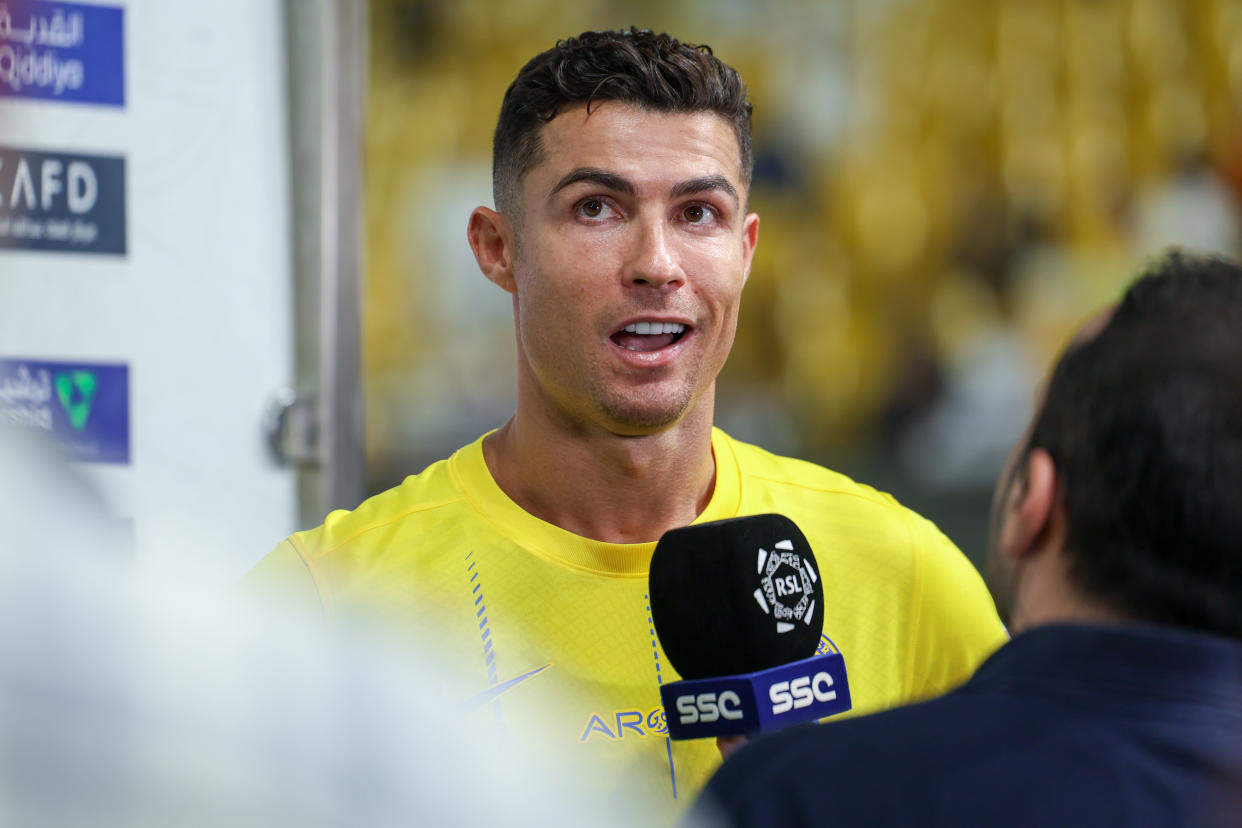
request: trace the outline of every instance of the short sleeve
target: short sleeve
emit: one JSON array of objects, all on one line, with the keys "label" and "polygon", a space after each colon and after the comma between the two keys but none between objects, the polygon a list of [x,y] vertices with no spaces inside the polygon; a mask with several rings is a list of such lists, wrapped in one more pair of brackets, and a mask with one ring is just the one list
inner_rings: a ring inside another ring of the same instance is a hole
[{"label": "short sleeve", "polygon": [[286,539],[254,566],[238,584],[237,590],[243,598],[254,601],[275,600],[294,610],[322,612],[324,607],[317,583],[306,562],[297,550],[291,539]]},{"label": "short sleeve", "polygon": [[939,695],[961,685],[989,655],[1009,639],[998,616],[994,602],[977,569],[931,522],[911,513],[911,532],[918,572],[912,598],[910,665],[908,695],[913,700]]}]

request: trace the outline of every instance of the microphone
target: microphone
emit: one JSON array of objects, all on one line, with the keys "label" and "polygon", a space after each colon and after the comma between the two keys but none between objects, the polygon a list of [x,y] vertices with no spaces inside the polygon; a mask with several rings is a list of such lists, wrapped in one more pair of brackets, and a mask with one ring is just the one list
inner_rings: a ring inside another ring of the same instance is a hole
[{"label": "microphone", "polygon": [[774,513],[696,524],[668,531],[658,541],[649,569],[649,599],[655,631],[668,659],[684,680],[662,685],[660,691],[671,739],[684,739],[740,735],[803,723],[852,708],[844,660],[838,652],[815,656],[823,627],[823,587],[813,553],[803,533],[791,519]]}]

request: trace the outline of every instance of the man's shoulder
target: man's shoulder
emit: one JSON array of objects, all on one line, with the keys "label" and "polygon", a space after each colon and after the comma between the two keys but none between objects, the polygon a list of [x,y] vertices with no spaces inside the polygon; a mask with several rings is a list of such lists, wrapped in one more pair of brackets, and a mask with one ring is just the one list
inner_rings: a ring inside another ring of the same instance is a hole
[{"label": "man's shoulder", "polygon": [[471,496],[471,481],[486,473],[479,440],[405,479],[401,484],[368,498],[352,510],[333,510],[318,527],[291,535],[266,556],[242,579],[249,589],[284,592],[309,606],[315,603],[328,608],[352,592],[369,597],[396,589],[413,573],[442,572],[447,560],[442,552],[470,543],[470,535],[486,531]]},{"label": "man's shoulder", "polygon": [[856,567],[855,573],[866,573],[873,583],[883,583],[896,590],[912,589],[923,597],[915,608],[927,609],[926,595],[956,602],[959,609],[965,596],[978,597],[977,604],[995,614],[974,566],[933,522],[911,510],[891,495],[812,462],[777,455],[753,445],[732,441],[741,477],[742,509],[748,513],[780,512],[793,520],[803,531],[818,554],[831,555],[838,567]]},{"label": "man's shoulder", "polygon": [[759,446],[726,436],[735,454],[744,477],[771,485],[802,489],[827,495],[837,495],[860,498],[881,505],[902,508],[892,496],[856,481],[844,474],[810,461],[777,454]]},{"label": "man's shoulder", "polygon": [[[1237,801],[1237,793],[1210,740],[1194,740],[1185,732],[1186,718],[1178,711],[1165,719],[1135,714],[1114,682],[1073,674],[1073,692],[1066,692],[1063,676],[1054,685],[1032,680],[1025,662],[1019,667],[995,667],[987,681],[978,677],[942,697],[861,717],[777,733],[755,741],[729,759],[710,783],[705,797],[728,813],[732,824],[773,825],[806,824],[802,815],[814,813],[819,822],[849,824],[987,825],[1134,824],[1134,814],[1146,815],[1141,824],[1203,824],[1208,794],[1221,793],[1220,801]],[[1162,778],[1162,786],[1150,786],[1153,771]]]},{"label": "man's shoulder", "polygon": [[855,480],[845,474],[810,461],[777,454],[755,445],[730,438],[730,445],[736,457],[748,505],[777,512],[803,512],[809,520],[848,518],[849,522],[882,534],[897,533],[908,540],[913,532],[918,533],[935,527],[902,504],[892,495]]},{"label": "man's shoulder", "polygon": [[456,455],[433,463],[419,473],[407,477],[400,484],[368,498],[352,510],[336,510],[328,514],[323,523],[316,528],[294,534],[289,540],[305,558],[327,554],[345,546],[367,545],[371,540],[387,539],[396,530],[416,528],[420,524],[443,516],[444,511],[461,504],[466,498],[466,494],[452,468]]},{"label": "man's shoulder", "polygon": [[[1023,705],[1001,694],[972,694],[959,690],[937,698],[852,719],[830,721],[815,727],[785,731],[757,740],[729,760],[709,785],[707,797],[744,824],[767,825],[790,824],[780,816],[792,816],[783,809],[838,818],[850,825],[873,817],[896,824],[917,824],[923,818],[937,824],[930,803],[967,795],[978,796],[976,770],[1012,759],[1013,748],[1008,733],[1040,733],[1037,723],[1055,724],[1055,720],[1043,714],[1038,705]],[[903,790],[903,797],[889,800],[892,790]]]}]

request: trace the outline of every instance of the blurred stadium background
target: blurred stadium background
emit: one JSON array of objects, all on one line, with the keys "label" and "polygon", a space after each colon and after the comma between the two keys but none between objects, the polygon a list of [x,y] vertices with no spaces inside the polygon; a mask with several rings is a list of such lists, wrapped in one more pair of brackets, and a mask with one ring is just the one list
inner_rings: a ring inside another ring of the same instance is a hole
[{"label": "blurred stadium background", "polygon": [[[935,521],[977,562],[983,550],[987,498],[1003,457],[1027,421],[1037,380],[1078,321],[1117,294],[1145,258],[1171,244],[1238,257],[1242,252],[1242,0],[692,0],[521,0],[269,0],[203,4],[126,0],[127,34],[98,50],[127,63],[127,107],[86,107],[0,97],[0,150],[101,153],[128,166],[129,254],[92,257],[6,248],[0,282],[0,356],[133,367],[134,388],[122,395],[127,460],[73,464],[26,432],[0,430],[0,599],[7,612],[0,637],[0,824],[344,824],[337,814],[365,813],[367,824],[397,824],[416,809],[469,807],[463,822],[475,825],[503,807],[507,820],[643,822],[624,812],[581,815],[549,785],[566,775],[529,759],[495,768],[488,798],[453,758],[460,741],[420,657],[321,634],[301,619],[243,613],[218,596],[286,531],[322,520],[324,505],[353,507],[358,442],[347,422],[307,420],[336,438],[277,464],[262,415],[267,392],[310,392],[355,412],[352,331],[330,338],[353,304],[324,309],[353,273],[353,122],[354,23],[367,11],[367,42],[363,166],[362,380],[367,492],[378,492],[502,422],[513,412],[514,353],[509,298],[478,274],[464,238],[469,209],[490,202],[490,139],[503,91],[523,62],[558,39],[590,29],[639,25],[710,45],[747,78],[755,106],[756,170],[751,203],[764,221],[734,354],[720,382],[718,423],[739,437],[832,466],[889,492]],[[8,0],[6,16],[35,37],[30,9]],[[0,374],[0,404],[31,396]],[[40,411],[57,411],[49,382]],[[9,190],[0,217],[19,214]]]},{"label": "blurred stadium background", "polygon": [[525,60],[564,37],[589,29],[636,25],[706,44],[744,74],[755,106],[756,169],[751,204],[764,220],[735,350],[720,383],[718,422],[736,436],[837,468],[892,494],[936,521],[976,562],[983,551],[985,503],[1003,457],[1027,421],[1033,388],[1075,324],[1118,293],[1146,257],[1171,244],[1237,256],[1242,239],[1242,0],[792,0],[774,5],[755,1],[539,0],[508,4],[468,0],[375,0],[371,5],[364,178],[366,223],[362,334],[367,490],[377,492],[502,422],[512,412],[514,360],[509,302],[476,270],[464,237],[470,208],[490,203],[490,140],[503,91]]}]

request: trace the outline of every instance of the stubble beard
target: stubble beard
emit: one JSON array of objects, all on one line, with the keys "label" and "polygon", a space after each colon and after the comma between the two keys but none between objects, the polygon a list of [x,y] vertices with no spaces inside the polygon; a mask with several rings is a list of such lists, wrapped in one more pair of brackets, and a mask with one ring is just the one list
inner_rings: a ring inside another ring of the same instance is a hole
[{"label": "stubble beard", "polygon": [[661,383],[633,385],[614,375],[601,365],[575,361],[561,353],[539,363],[524,356],[525,350],[519,340],[519,360],[523,367],[519,372],[530,377],[531,387],[542,388],[540,395],[558,411],[574,429],[596,426],[622,436],[645,436],[661,432],[678,423],[705,396],[698,386],[698,375],[684,377],[671,388]]},{"label": "stubble beard", "polygon": [[598,412],[614,431],[625,434],[642,435],[659,432],[676,424],[692,409],[697,399],[692,391],[693,383],[687,382],[673,392],[661,392],[648,389],[619,389],[597,381],[592,397]]},{"label": "stubble beard", "polygon": [[609,383],[606,372],[594,372],[590,395],[596,410],[616,433],[635,436],[654,434],[674,426],[702,404],[713,406],[715,380],[723,366],[724,360],[714,366],[708,355],[698,354],[688,373],[682,376],[672,389],[659,382],[648,385],[629,386],[623,383]]}]

